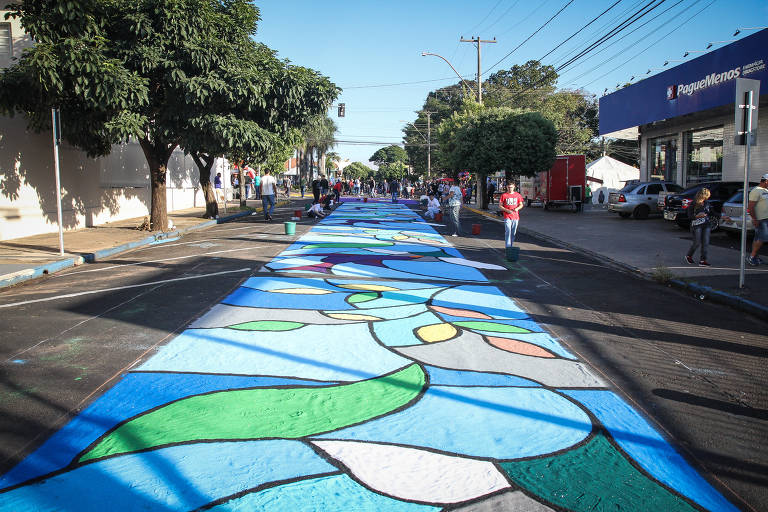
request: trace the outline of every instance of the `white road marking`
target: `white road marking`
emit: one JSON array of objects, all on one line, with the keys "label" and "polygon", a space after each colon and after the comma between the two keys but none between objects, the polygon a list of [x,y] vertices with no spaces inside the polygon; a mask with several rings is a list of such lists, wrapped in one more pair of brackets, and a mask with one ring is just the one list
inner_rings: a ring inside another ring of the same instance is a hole
[{"label": "white road marking", "polygon": [[56,296],[13,303],[0,305],[0,308],[7,308],[29,304],[76,297],[81,296],[122,290],[150,286],[167,283],[203,278],[212,277],[227,274],[253,270],[249,267],[239,269],[195,276],[170,279],[132,285],[128,285],[120,287],[107,288]]}]

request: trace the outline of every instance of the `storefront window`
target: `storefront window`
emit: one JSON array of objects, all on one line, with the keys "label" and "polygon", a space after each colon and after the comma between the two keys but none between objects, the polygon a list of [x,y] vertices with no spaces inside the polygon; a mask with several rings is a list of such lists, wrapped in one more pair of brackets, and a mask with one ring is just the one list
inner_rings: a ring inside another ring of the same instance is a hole
[{"label": "storefront window", "polygon": [[685,134],[686,168],[686,184],[691,185],[706,181],[718,181],[722,179],[723,137],[723,126],[712,128],[687,132]]},{"label": "storefront window", "polygon": [[662,138],[652,139],[648,141],[648,156],[649,174],[651,179],[657,179],[674,182],[677,181],[677,138],[664,137]]}]

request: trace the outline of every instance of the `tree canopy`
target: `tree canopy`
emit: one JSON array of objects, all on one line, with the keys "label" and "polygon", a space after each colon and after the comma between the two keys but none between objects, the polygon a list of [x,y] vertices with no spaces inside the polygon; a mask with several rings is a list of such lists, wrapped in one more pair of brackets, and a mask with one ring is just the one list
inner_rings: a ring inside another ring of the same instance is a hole
[{"label": "tree canopy", "polygon": [[377,165],[390,164],[396,162],[408,162],[408,155],[404,149],[397,145],[391,145],[386,147],[385,147],[378,150],[371,156],[369,160]]},{"label": "tree canopy", "polygon": [[374,170],[364,164],[360,162],[354,162],[349,165],[345,167],[343,171],[345,179],[366,179],[370,176],[374,174]]}]

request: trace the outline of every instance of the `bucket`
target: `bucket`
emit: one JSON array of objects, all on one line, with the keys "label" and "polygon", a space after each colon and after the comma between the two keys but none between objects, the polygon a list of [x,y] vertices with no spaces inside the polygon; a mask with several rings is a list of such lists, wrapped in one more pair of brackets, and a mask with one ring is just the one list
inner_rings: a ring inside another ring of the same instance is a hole
[{"label": "bucket", "polygon": [[368,197],[364,197],[363,199],[364,200],[362,201],[367,203],[368,201]]},{"label": "bucket", "polygon": [[475,235],[479,235],[481,232],[481,224],[472,224],[472,234]]},{"label": "bucket", "polygon": [[295,210],[294,213],[294,217],[301,218],[302,216],[302,210]]},{"label": "bucket", "polygon": [[514,247],[507,247],[506,250],[506,257],[507,261],[518,261],[519,257],[519,249],[520,248],[512,246]]},{"label": "bucket", "polygon": [[286,236],[287,235],[294,235],[295,233],[296,223],[294,222],[286,221],[288,222],[284,222],[284,227]]},{"label": "bucket", "polygon": [[442,222],[443,218],[443,216],[442,212],[439,212],[435,214],[434,220],[437,222]]}]

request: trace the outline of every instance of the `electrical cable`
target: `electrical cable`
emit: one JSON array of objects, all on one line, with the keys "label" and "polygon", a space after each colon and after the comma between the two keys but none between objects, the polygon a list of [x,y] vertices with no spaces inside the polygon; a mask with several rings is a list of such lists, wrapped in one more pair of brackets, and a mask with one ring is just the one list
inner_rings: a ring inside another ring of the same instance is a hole
[{"label": "electrical cable", "polygon": [[480,22],[476,24],[473,28],[466,32],[467,33],[473,33],[473,31],[485,22],[488,17],[489,17],[502,1],[503,0],[498,0],[498,1]]},{"label": "electrical cable", "polygon": [[501,59],[485,70],[483,73],[485,75],[496,66],[506,59],[533,37],[545,27],[552,21],[566,8],[571,4],[572,4],[574,0],[569,0],[561,9],[550,18],[527,38]]},{"label": "electrical cable", "polygon": [[539,60],[540,63],[545,58],[555,51],[578,34],[584,30],[614,7],[619,4],[622,0],[618,0],[606,9],[600,14],[591,20],[591,21],[575,32],[569,37],[561,42],[541,58]]},{"label": "electrical cable", "polygon": [[[680,15],[700,2],[702,0],[695,0],[693,4],[684,8],[682,11],[649,32],[643,35],[641,39],[630,44],[592,68],[582,73],[573,79],[574,82],[587,75],[614,59],[622,55],[625,55],[628,50],[634,47],[639,43],[655,33],[670,23],[676,20]],[[603,51],[609,48],[649,23],[650,23],[680,4],[686,0],[679,0],[678,2],[658,15],[611,44],[597,52],[592,57],[596,56]]]}]

